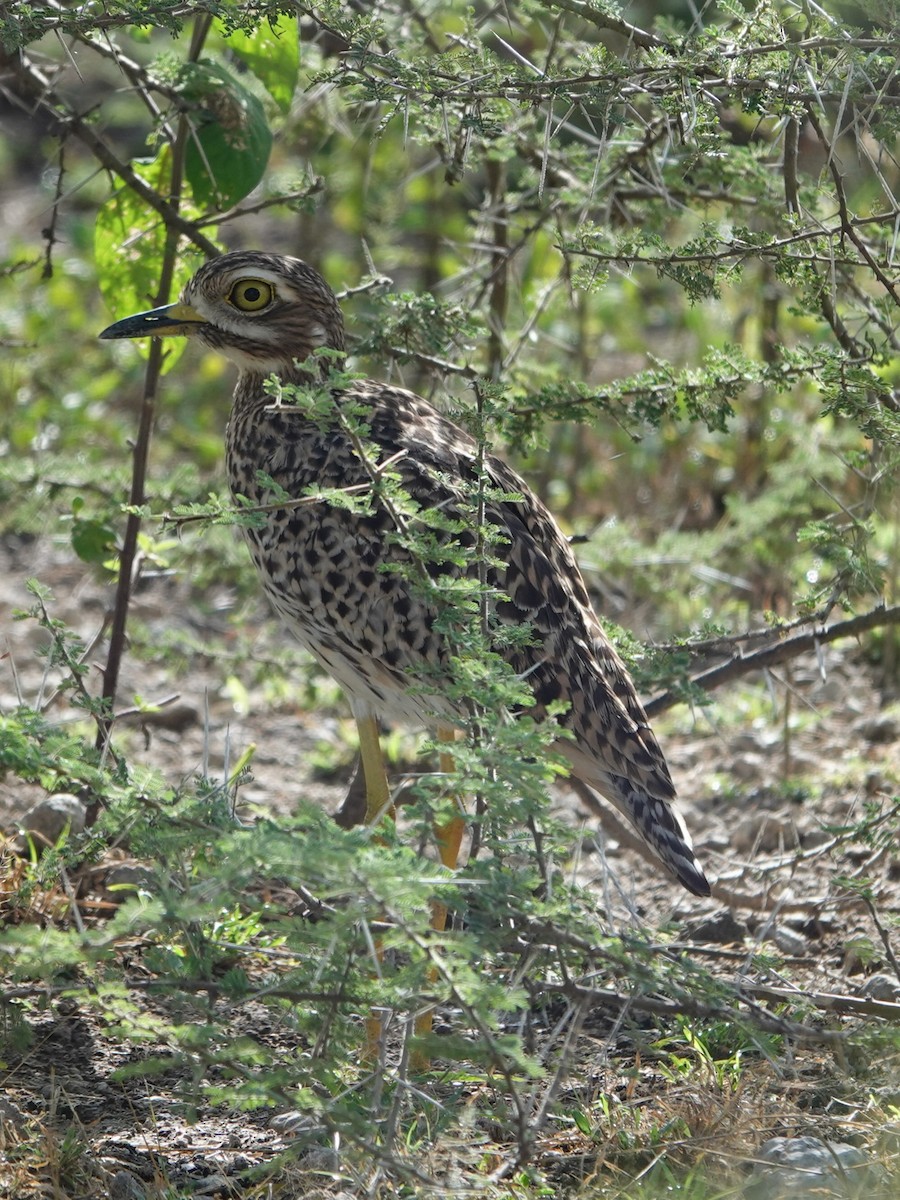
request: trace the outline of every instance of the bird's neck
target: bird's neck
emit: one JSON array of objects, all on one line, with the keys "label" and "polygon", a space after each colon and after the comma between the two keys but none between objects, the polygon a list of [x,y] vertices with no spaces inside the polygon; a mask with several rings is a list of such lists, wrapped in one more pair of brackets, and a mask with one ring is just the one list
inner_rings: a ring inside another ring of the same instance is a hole
[{"label": "bird's neck", "polygon": [[320,371],[311,371],[300,365],[300,360],[280,364],[277,368],[270,370],[259,370],[244,368],[240,370],[234,393],[234,408],[257,410],[277,404],[278,390],[266,382],[274,377],[282,384],[300,387],[320,387],[325,384],[331,371],[342,367],[343,363],[323,359]]}]

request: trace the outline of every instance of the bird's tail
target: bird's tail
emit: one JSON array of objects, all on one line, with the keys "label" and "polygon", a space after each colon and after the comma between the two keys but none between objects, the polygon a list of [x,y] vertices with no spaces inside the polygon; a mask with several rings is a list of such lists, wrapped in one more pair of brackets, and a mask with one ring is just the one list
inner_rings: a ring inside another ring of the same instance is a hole
[{"label": "bird's tail", "polygon": [[603,788],[602,792],[624,812],[659,860],[685,888],[695,895],[703,897],[710,895],[710,885],[695,855],[690,835],[682,818],[674,804],[669,800],[652,796],[629,779],[614,776],[610,782],[611,786]]},{"label": "bird's tail", "polygon": [[[623,813],[661,864],[690,892],[698,896],[710,896],[710,885],[694,853],[689,832],[674,802],[674,788],[667,774],[649,774],[645,784],[625,776],[598,769],[596,761],[590,759],[569,742],[561,742],[556,745],[560,752],[572,762],[573,775],[588,787],[584,799],[599,812],[603,810],[593,796],[591,789],[604,797]],[[665,788],[667,795],[652,794],[658,788],[659,792]]]}]

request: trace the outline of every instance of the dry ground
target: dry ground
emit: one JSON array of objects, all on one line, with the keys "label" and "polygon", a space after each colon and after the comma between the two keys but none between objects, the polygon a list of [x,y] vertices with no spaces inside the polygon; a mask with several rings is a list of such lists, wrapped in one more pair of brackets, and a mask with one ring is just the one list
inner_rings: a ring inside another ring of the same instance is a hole
[{"label": "dry ground", "polygon": [[[595,826],[568,789],[561,789],[556,802],[572,823],[572,876],[607,895],[613,928],[634,928],[636,910],[649,929],[676,924],[678,945],[732,981],[742,975],[751,985],[810,992],[810,1022],[849,1027],[865,1019],[864,1005],[874,997],[892,1004],[897,998],[885,942],[900,911],[900,863],[895,853],[873,851],[834,830],[860,819],[865,801],[888,804],[900,773],[900,720],[883,706],[859,646],[828,647],[822,660],[798,660],[767,695],[757,684],[736,689],[705,714],[674,713],[658,724],[697,844],[716,886],[713,900],[696,900],[679,891],[609,833],[600,853],[590,833]],[[258,1190],[247,1173],[291,1144],[291,1128],[267,1112],[185,1111],[176,1073],[123,1079],[115,1072],[148,1051],[110,1037],[91,1013],[61,1001],[32,1016],[31,1044],[19,1051],[9,1042],[2,1069],[0,1196],[302,1195],[355,1189],[328,1155],[282,1168],[275,1191]],[[637,1171],[627,1142],[640,1143],[635,1114],[658,1129],[677,1119],[685,1122],[684,1163],[696,1161],[700,1146],[719,1164],[746,1160],[768,1135],[811,1132],[864,1145],[884,1161],[895,1162],[900,1126],[884,1120],[884,1112],[900,1112],[900,1080],[895,1059],[866,1063],[826,1045],[799,1046],[779,1062],[756,1061],[731,1081],[695,1073],[680,1083],[639,1058],[629,1038],[611,1034],[609,1014],[599,1011],[586,1023],[572,1073],[557,1099],[564,1110],[593,1112],[602,1100],[609,1120],[588,1131],[571,1121],[547,1120],[540,1132],[534,1162],[551,1189],[585,1186],[587,1195],[616,1194]],[[306,711],[295,696],[275,704],[262,685],[230,686],[219,648],[229,640],[229,593],[207,594],[201,615],[186,583],[164,577],[144,583],[135,601],[134,615],[160,642],[174,627],[216,640],[214,656],[197,655],[176,678],[165,664],[128,659],[120,695],[154,701],[179,694],[167,710],[173,717],[126,734],[132,757],[155,765],[172,781],[205,769],[214,777],[251,742],[258,746],[244,803],[287,813],[303,795],[334,809],[346,790],[346,770],[327,783],[310,764],[331,743],[337,768],[343,759],[341,708]],[[54,591],[53,613],[89,638],[99,629],[110,595],[62,546],[9,541],[0,561],[0,614],[30,605],[23,580],[34,575]],[[501,1164],[508,1137],[501,1120],[478,1118],[477,1087],[463,1095],[438,1079],[434,1093],[471,1111],[470,1128],[461,1118],[456,1141],[419,1166],[436,1176],[471,1186],[470,1170],[486,1178],[492,1161]],[[4,620],[8,654],[0,662],[0,711],[48,693],[35,650],[46,637],[33,623]],[[0,781],[0,824],[8,834],[40,790],[10,777]],[[293,652],[261,611],[243,631],[259,661]],[[94,919],[113,898],[103,889],[103,870],[124,856],[118,851],[80,882],[84,919]],[[232,1016],[236,1035],[244,1025],[275,1042],[283,1035],[263,1006],[242,1006]],[[837,876],[865,875],[872,883],[874,910],[836,884]],[[841,1014],[825,1011],[825,994],[849,997]],[[767,971],[750,961],[759,949],[779,960]],[[679,1139],[672,1134],[665,1151],[677,1160]],[[61,905],[48,921],[69,919]]]}]

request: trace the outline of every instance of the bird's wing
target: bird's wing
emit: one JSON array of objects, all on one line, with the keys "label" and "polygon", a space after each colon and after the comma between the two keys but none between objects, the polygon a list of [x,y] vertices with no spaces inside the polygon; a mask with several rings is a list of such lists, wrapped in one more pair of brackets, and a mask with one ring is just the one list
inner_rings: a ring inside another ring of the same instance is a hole
[{"label": "bird's wing", "polygon": [[[504,564],[494,578],[508,599],[496,603],[499,621],[532,627],[532,642],[505,653],[517,673],[528,679],[540,711],[555,700],[570,706],[563,722],[575,735],[578,759],[591,762],[578,762],[578,773],[600,790],[609,791],[609,781],[621,776],[635,779],[652,795],[667,799],[675,795],[668,768],[624,664],[600,626],[572,550],[549,511],[519,475],[499,459],[487,455],[483,466],[488,493],[502,493],[503,499],[489,498],[485,506],[486,520],[498,530],[497,556]],[[471,437],[416,395],[392,389],[391,405],[372,411],[372,433],[379,446],[396,446],[409,452],[396,466],[410,495],[452,516],[472,509],[478,483],[477,446]]]},{"label": "bird's wing", "polygon": [[[348,399],[361,402],[369,424],[368,451],[380,466],[397,472],[419,513],[396,512],[376,486],[373,502],[361,510],[339,504],[268,506],[267,526],[245,530],[274,606],[297,635],[356,700],[402,720],[456,719],[460,711],[445,694],[451,650],[427,588],[416,587],[416,571],[421,567],[434,579],[465,570],[440,554],[449,535],[444,518],[463,518],[459,543],[474,548],[471,517],[480,479],[475,441],[417,395],[379,384],[355,384]],[[622,809],[673,874],[699,896],[710,888],[694,858],[686,828],[671,801],[675,793],[668,769],[626,670],[596,619],[571,549],[547,510],[519,476],[496,458],[484,462],[486,520],[498,530],[497,565],[488,566],[488,583],[501,594],[495,607],[498,621],[530,626],[530,641],[502,651],[513,668],[532,688],[538,713],[555,699],[569,707],[560,721],[574,736],[557,744],[572,763],[574,773]],[[366,487],[374,474],[341,429],[319,430],[298,413],[278,411],[258,420],[244,438],[254,438],[252,462],[266,462],[271,479],[290,496],[301,497],[309,486]],[[434,551],[423,559],[404,548],[404,525],[431,533]],[[264,504],[266,487],[256,496],[251,475],[237,489]],[[429,510],[434,517],[432,530],[422,523]],[[292,423],[304,420],[302,437]]]}]

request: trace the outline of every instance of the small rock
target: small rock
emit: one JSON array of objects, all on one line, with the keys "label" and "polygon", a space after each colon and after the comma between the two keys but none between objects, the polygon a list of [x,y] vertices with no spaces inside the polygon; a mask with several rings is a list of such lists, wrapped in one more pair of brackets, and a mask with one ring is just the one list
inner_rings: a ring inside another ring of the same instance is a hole
[{"label": "small rock", "polygon": [[871,743],[885,744],[894,742],[900,739],[900,713],[894,710],[879,713],[859,721],[853,728],[853,732],[861,736]]},{"label": "small rock", "polygon": [[729,740],[729,746],[732,754],[760,754],[770,750],[781,742],[781,734],[761,729],[759,732],[742,732],[734,734]]},{"label": "small rock", "polygon": [[224,1195],[234,1195],[233,1190],[226,1176],[219,1174],[213,1174],[198,1182],[192,1189],[195,1195],[200,1195],[209,1196],[221,1193]]},{"label": "small rock", "polygon": [[333,1175],[339,1168],[339,1161],[333,1148],[321,1146],[312,1146],[305,1149],[298,1158],[298,1162],[304,1170],[310,1173],[321,1173],[321,1175]]},{"label": "small rock", "polygon": [[872,767],[866,773],[863,785],[868,796],[874,796],[880,793],[885,793],[892,792],[893,786],[891,781],[886,773],[877,767]]},{"label": "small rock", "polygon": [[110,1200],[146,1200],[146,1190],[142,1182],[129,1172],[125,1170],[119,1170],[110,1178],[108,1188]]},{"label": "small rock", "polygon": [[762,777],[765,771],[766,761],[762,755],[757,753],[741,753],[733,756],[728,765],[728,773],[736,779],[745,782],[755,781]]},{"label": "small rock", "polygon": [[12,1126],[25,1124],[26,1118],[20,1109],[11,1101],[4,1097],[0,1096],[0,1132],[2,1132],[3,1125],[7,1123]]},{"label": "small rock", "polygon": [[797,830],[793,822],[785,817],[761,812],[755,812],[750,814],[738,823],[732,835],[732,843],[736,851],[742,854],[757,852],[772,853],[784,848],[796,848],[798,844]]},{"label": "small rock", "polygon": [[824,845],[832,841],[834,836],[832,832],[821,828],[819,829],[810,829],[804,830],[802,837],[802,843],[804,850],[808,851]]},{"label": "small rock", "polygon": [[802,934],[780,925],[770,928],[767,934],[768,939],[783,953],[795,957],[804,956],[808,951],[808,941]]},{"label": "small rock", "polygon": [[809,776],[813,776],[821,770],[823,764],[821,756],[807,752],[792,745],[790,752],[788,766],[790,777],[801,778]]},{"label": "small rock", "polygon": [[68,827],[70,835],[82,833],[85,827],[87,807],[77,796],[61,793],[46,797],[26,811],[19,823],[22,833],[16,842],[21,845],[22,851],[26,851],[29,836],[39,849],[56,845]]},{"label": "small rock", "polygon": [[876,1187],[881,1181],[881,1171],[873,1166],[862,1151],[847,1143],[827,1142],[818,1138],[807,1136],[798,1138],[778,1137],[770,1139],[761,1146],[754,1157],[751,1180],[744,1192],[746,1200],[782,1200],[800,1198],[858,1195],[864,1187]]},{"label": "small rock", "polygon": [[725,909],[707,919],[688,924],[685,928],[685,934],[695,942],[707,944],[729,944],[743,942],[748,933],[747,926],[737,920],[729,909]]},{"label": "small rock", "polygon": [[270,1128],[283,1135],[292,1136],[317,1129],[317,1124],[312,1116],[298,1111],[289,1111],[274,1115],[269,1122]]},{"label": "small rock", "polygon": [[870,977],[861,988],[861,994],[872,999],[894,1003],[900,1000],[900,981],[894,976],[882,973],[878,973]]},{"label": "small rock", "polygon": [[830,674],[825,681],[820,682],[811,689],[810,698],[816,705],[831,704],[840,704],[844,712],[859,713],[860,709],[859,702],[849,695],[852,686],[847,679],[838,674]]}]

